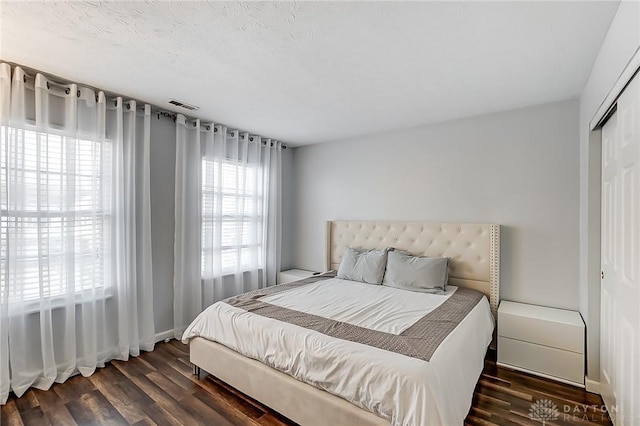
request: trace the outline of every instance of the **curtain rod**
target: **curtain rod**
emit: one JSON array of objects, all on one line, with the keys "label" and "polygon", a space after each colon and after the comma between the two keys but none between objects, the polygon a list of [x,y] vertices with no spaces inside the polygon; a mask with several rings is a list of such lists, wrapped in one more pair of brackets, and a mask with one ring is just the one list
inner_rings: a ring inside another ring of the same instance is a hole
[{"label": "curtain rod", "polygon": [[[161,116],[165,118],[171,119],[175,122],[178,114],[170,111],[162,110],[158,109],[155,111],[152,110],[152,113],[157,115],[159,120]],[[250,143],[254,141],[254,137],[260,137],[264,139],[271,139],[269,138],[265,138],[259,135],[250,135],[251,132],[247,132],[236,129],[228,130],[227,129],[227,133],[233,135],[234,132],[243,133],[248,133],[250,134],[249,139]],[[194,118],[189,118],[188,116],[184,116],[190,121],[197,120]],[[287,149],[286,145],[282,144],[282,149]],[[214,124],[214,132],[218,131]],[[223,123],[217,123],[220,125],[225,126]],[[266,141],[263,141],[263,144],[266,144]],[[273,142],[271,142],[271,146],[273,146]],[[202,119],[199,120],[202,122]]]},{"label": "curtain rod", "polygon": [[[129,100],[134,100],[137,102],[150,105],[152,112],[157,115],[159,120],[160,117],[169,118],[175,121],[178,114],[183,114],[189,121],[198,119],[203,120],[197,117],[189,116],[185,114],[166,110],[152,103],[139,100],[113,92],[107,91],[88,84],[72,82],[65,78],[60,77],[56,75],[45,72],[13,62],[7,61],[0,61],[0,63],[6,63],[14,68],[19,67],[32,74],[38,73],[43,75],[55,84],[62,86],[74,84],[91,89],[97,92],[103,92],[108,97],[120,97]],[[230,132],[237,131],[240,133],[252,133],[243,131],[240,129],[234,129]],[[282,149],[287,149],[286,145],[282,143]],[[29,74],[28,78],[34,79],[34,77]],[[218,123],[225,126],[227,126],[222,123]],[[264,138],[268,140],[272,138]],[[49,88],[48,83],[46,88]],[[25,74],[25,80],[27,77]]]}]

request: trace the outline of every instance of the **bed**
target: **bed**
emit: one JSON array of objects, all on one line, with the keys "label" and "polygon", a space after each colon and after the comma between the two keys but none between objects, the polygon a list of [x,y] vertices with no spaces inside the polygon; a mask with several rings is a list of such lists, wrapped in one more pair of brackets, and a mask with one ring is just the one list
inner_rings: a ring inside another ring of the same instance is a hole
[{"label": "bed", "polygon": [[[449,289],[438,297],[367,284],[341,281],[332,274],[325,274],[295,283],[273,287],[216,303],[203,312],[184,333],[182,341],[190,343],[190,358],[196,372],[202,369],[298,423],[304,425],[347,425],[360,424],[383,425],[462,424],[470,407],[474,388],[482,370],[485,352],[492,338],[499,293],[499,226],[491,224],[361,221],[331,221],[326,226],[326,267],[328,271],[338,269],[346,248],[382,249],[391,247],[419,256],[450,257]],[[441,339],[416,352],[409,331],[426,318],[446,323],[451,321],[433,315],[475,293],[465,289],[473,289],[487,296],[478,298]],[[434,304],[429,315],[415,317],[416,307]]]}]

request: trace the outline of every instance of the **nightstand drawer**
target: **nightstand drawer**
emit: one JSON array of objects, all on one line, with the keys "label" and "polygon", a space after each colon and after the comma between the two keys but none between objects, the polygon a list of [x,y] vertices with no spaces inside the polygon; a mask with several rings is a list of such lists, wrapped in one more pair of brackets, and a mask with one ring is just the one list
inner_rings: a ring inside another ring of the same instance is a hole
[{"label": "nightstand drawer", "polygon": [[503,337],[498,337],[498,363],[527,370],[533,373],[539,373],[575,383],[576,384],[582,386],[584,381],[584,362],[583,355],[577,353]]},{"label": "nightstand drawer", "polygon": [[498,336],[510,338],[573,352],[580,354],[584,353],[584,324],[578,312],[563,310],[552,308],[521,304],[505,301],[500,305],[498,324]]},{"label": "nightstand drawer", "polygon": [[292,270],[281,271],[277,276],[277,284],[284,284],[290,282],[301,280],[312,276],[317,274],[317,273],[310,271],[299,269],[290,269]]}]

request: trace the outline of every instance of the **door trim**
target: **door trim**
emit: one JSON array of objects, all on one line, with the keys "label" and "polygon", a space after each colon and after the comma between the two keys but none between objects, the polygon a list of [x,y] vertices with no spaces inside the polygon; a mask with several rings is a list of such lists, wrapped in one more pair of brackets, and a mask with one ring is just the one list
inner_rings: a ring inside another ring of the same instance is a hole
[{"label": "door trim", "polygon": [[585,387],[587,391],[593,393],[600,394],[600,382],[598,381],[592,380],[585,376]]},{"label": "door trim", "polygon": [[635,75],[640,69],[640,46],[625,66],[622,72],[597,110],[589,124],[589,130],[592,131],[600,127],[608,116],[612,108],[615,104],[618,98]]}]

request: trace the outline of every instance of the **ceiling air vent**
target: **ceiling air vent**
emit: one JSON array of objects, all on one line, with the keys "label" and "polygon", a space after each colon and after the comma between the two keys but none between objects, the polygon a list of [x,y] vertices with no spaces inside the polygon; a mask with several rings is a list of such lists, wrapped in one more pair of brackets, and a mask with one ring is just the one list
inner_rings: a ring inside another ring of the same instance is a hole
[{"label": "ceiling air vent", "polygon": [[184,108],[191,111],[197,110],[200,108],[199,107],[182,102],[174,99],[170,99],[169,102],[171,104],[180,107]]}]

